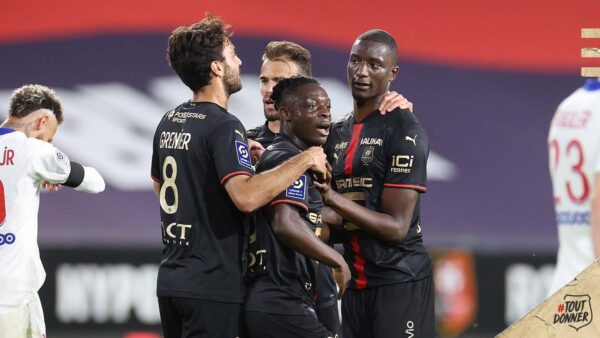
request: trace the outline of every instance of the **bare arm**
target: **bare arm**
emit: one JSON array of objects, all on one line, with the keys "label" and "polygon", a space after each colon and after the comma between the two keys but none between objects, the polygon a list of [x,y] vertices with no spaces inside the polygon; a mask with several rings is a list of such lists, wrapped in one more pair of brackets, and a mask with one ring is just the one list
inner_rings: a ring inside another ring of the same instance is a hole
[{"label": "bare arm", "polygon": [[600,173],[596,173],[595,176],[594,185],[592,189],[592,198],[591,205],[592,203],[591,218],[591,229],[592,239],[595,255],[596,258],[600,258]]},{"label": "bare arm", "polygon": [[310,170],[314,171],[318,176],[324,176],[326,171],[326,157],[321,147],[311,147],[283,163],[279,166],[273,169],[251,177],[243,175],[234,176],[226,181],[225,187],[230,197],[238,209],[247,213],[252,212],[265,205],[269,202],[301,176],[305,171]]},{"label": "bare arm", "polygon": [[153,181],[153,190],[156,196],[159,197],[160,197],[160,183],[157,182],[153,180],[152,183]]},{"label": "bare arm", "polygon": [[297,208],[288,204],[282,203],[273,206],[269,208],[271,219],[271,225],[276,236],[289,247],[302,254],[332,267],[334,272],[334,278],[340,289],[338,295],[338,299],[340,299],[346,288],[350,279],[350,271],[343,257],[335,250],[326,244],[313,233],[299,213]]}]

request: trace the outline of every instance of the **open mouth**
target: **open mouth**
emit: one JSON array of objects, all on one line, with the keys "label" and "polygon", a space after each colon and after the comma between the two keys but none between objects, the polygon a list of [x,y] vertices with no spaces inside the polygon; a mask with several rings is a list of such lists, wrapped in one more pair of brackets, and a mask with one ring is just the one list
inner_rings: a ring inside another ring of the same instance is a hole
[{"label": "open mouth", "polygon": [[317,130],[320,135],[325,137],[329,135],[330,125],[329,123],[325,124],[322,124],[318,126],[317,125]]}]

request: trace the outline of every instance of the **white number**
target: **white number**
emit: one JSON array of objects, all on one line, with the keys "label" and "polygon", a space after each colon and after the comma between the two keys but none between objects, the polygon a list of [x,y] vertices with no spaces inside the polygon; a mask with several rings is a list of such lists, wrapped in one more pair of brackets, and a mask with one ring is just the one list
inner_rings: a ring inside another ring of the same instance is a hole
[{"label": "white number", "polygon": [[[178,207],[178,191],[176,186],[175,181],[177,174],[177,165],[175,160],[171,155],[165,158],[163,166],[163,181],[160,192],[160,203],[161,207],[165,212],[169,214],[173,214],[177,211]],[[174,203],[171,205],[168,204],[166,200],[166,192],[169,187],[173,190],[174,198]],[[172,170],[172,176],[167,176],[167,166],[171,166]]]}]

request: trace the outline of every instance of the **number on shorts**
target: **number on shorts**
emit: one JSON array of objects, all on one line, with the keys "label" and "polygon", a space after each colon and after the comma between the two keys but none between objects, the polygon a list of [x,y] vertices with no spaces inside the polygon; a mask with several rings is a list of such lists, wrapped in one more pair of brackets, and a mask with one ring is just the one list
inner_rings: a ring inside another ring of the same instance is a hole
[{"label": "number on shorts", "polygon": [[[171,156],[165,158],[163,166],[163,180],[162,185],[160,191],[160,203],[162,210],[168,214],[173,214],[177,211],[178,207],[178,190],[175,182],[177,174],[177,164],[175,158]],[[171,188],[173,192],[174,198],[173,204],[169,205],[166,199],[166,193],[168,188]],[[167,169],[170,165],[172,171],[171,176],[167,176]]]}]

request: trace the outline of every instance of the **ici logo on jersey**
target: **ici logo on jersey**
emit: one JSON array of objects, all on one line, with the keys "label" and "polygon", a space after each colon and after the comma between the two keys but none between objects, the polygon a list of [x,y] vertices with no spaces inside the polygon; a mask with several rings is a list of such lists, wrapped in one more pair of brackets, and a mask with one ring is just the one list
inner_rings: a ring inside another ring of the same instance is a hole
[{"label": "ici logo on jersey", "polygon": [[15,243],[16,237],[13,233],[7,233],[5,234],[0,234],[0,246],[5,244],[8,245]]}]

